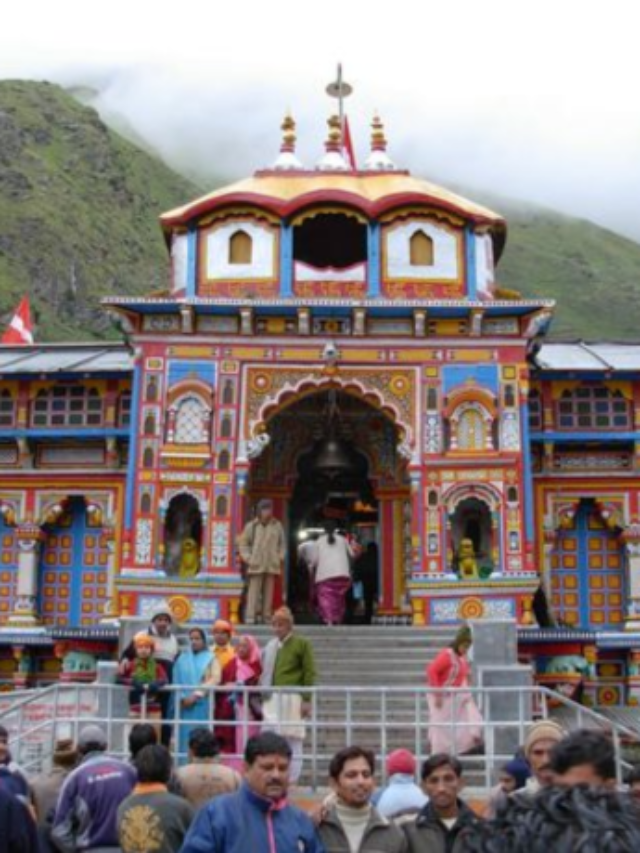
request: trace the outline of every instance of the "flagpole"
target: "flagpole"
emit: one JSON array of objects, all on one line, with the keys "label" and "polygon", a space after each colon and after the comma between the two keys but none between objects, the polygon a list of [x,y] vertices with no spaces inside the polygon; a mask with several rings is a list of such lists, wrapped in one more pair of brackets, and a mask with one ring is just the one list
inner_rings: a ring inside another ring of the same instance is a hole
[{"label": "flagpole", "polygon": [[344,99],[352,94],[353,88],[351,85],[344,81],[342,71],[342,64],[338,62],[337,69],[337,76],[335,81],[329,84],[326,88],[326,92],[329,96],[338,99],[338,113],[340,122],[341,138],[341,148],[344,153],[345,133],[345,122]]}]

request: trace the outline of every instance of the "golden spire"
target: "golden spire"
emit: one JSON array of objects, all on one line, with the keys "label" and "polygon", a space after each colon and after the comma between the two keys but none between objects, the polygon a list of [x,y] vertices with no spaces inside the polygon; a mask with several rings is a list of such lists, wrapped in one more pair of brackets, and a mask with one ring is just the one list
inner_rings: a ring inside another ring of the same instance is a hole
[{"label": "golden spire", "polygon": [[372,129],[371,140],[371,151],[386,151],[387,141],[385,136],[383,123],[378,114],[375,113],[371,125]]},{"label": "golden spire", "polygon": [[281,125],[282,135],[282,140],[279,154],[272,168],[278,170],[298,170],[303,168],[302,164],[298,159],[295,153],[296,135],[295,129],[296,125],[294,120],[289,111],[287,111]]}]

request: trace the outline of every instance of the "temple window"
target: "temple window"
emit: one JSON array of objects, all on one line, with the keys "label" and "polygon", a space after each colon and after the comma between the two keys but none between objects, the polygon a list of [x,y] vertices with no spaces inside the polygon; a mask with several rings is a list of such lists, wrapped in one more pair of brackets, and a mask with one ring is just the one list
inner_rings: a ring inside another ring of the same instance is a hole
[{"label": "temple window", "polygon": [[0,426],[7,427],[13,426],[15,421],[15,410],[16,408],[14,399],[9,391],[5,389],[0,394]]},{"label": "temple window", "polygon": [[427,390],[427,410],[434,410],[438,409],[438,395],[436,387],[429,387]]},{"label": "temple window", "polygon": [[629,403],[619,390],[612,390],[604,386],[586,386],[564,391],[556,404],[557,428],[564,430],[600,430],[604,429],[621,430],[631,428],[631,411]]},{"label": "temple window", "polygon": [[457,434],[458,438],[457,443],[459,450],[480,450],[485,449],[486,443],[486,431],[483,417],[480,412],[474,409],[468,409],[461,413],[458,423],[458,427]]},{"label": "temple window", "polygon": [[507,488],[506,497],[507,503],[512,504],[518,504],[518,490],[516,486],[511,486]]},{"label": "temple window", "polygon": [[230,466],[230,456],[229,452],[225,449],[220,452],[218,456],[218,468],[220,471],[229,470]]},{"label": "temple window", "polygon": [[129,426],[131,422],[131,403],[132,399],[131,392],[128,390],[121,393],[118,400],[118,413],[117,422],[119,427],[123,428]]},{"label": "temple window", "polygon": [[543,419],[542,400],[540,392],[538,389],[533,389],[530,394],[528,403],[529,407],[529,426],[531,430],[541,430],[543,427]]},{"label": "temple window", "polygon": [[251,236],[244,231],[240,230],[234,233],[230,238],[229,243],[229,264],[239,265],[242,264],[247,265],[252,263],[253,249],[253,242]]},{"label": "temple window", "polygon": [[227,515],[228,509],[228,502],[226,496],[221,495],[217,497],[215,505],[215,513],[217,517],[223,517]]},{"label": "temple window", "polygon": [[512,383],[504,386],[504,403],[505,407],[512,408],[515,406],[515,389]]},{"label": "temple window", "polygon": [[201,444],[208,441],[208,432],[207,428],[208,412],[202,400],[195,396],[188,396],[180,401],[176,409],[175,444]]},{"label": "temple window", "polygon": [[149,514],[151,511],[151,497],[149,493],[143,493],[140,504],[140,512],[144,514]]},{"label": "temple window", "polygon": [[145,469],[150,469],[154,467],[154,455],[152,447],[146,447],[143,453],[142,466]]},{"label": "temple window", "polygon": [[316,268],[332,267],[338,269],[344,269],[367,261],[367,226],[353,217],[338,213],[321,213],[306,219],[295,227],[293,253],[295,260]]},{"label": "temple window", "polygon": [[33,402],[31,418],[31,425],[45,427],[79,427],[100,426],[103,422],[103,401],[97,389],[80,386],[59,386],[40,390]]},{"label": "temple window", "polygon": [[413,266],[432,266],[434,262],[434,248],[433,241],[424,231],[420,230],[414,233],[410,239],[410,264]]},{"label": "temple window", "polygon": [[154,413],[149,413],[145,418],[144,422],[143,431],[144,435],[153,436],[156,432],[156,421]]},{"label": "temple window", "polygon": [[148,377],[146,382],[145,397],[146,402],[157,402],[158,396],[158,381],[157,376],[153,375]]}]

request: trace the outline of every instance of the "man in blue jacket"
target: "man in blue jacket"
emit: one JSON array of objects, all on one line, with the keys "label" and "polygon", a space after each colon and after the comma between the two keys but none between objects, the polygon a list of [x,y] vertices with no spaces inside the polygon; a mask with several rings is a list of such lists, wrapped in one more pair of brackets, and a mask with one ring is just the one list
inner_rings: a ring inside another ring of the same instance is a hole
[{"label": "man in blue jacket", "polygon": [[200,810],[184,842],[181,853],[258,853],[325,853],[311,819],[301,810],[287,803],[291,749],[284,738],[274,732],[266,732],[248,740],[245,751],[245,773],[243,783],[238,792],[218,797]]}]

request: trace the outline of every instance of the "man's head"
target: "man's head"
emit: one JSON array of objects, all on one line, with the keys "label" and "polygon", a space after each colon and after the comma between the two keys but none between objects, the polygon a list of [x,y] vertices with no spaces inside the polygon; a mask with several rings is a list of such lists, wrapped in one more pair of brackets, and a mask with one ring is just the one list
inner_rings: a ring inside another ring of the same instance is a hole
[{"label": "man's head", "polygon": [[397,749],[388,754],[385,763],[387,775],[392,776],[396,774],[402,774],[411,776],[415,776],[416,768],[416,759],[412,752],[406,749]]},{"label": "man's head", "polygon": [[440,753],[431,756],[423,763],[421,775],[423,789],[429,798],[433,808],[439,817],[448,818],[456,817],[458,813],[458,797],[464,785],[462,778],[462,765],[456,758],[444,753]]},{"label": "man's head", "polygon": [[340,802],[345,805],[352,808],[362,808],[367,806],[374,789],[375,756],[371,751],[357,746],[353,746],[342,749],[334,755],[330,763],[329,770],[330,783]]},{"label": "man's head", "polygon": [[128,740],[129,752],[132,759],[134,759],[141,749],[149,745],[155,745],[158,741],[158,737],[156,729],[152,724],[146,723],[135,723],[129,734]]},{"label": "man's head", "polygon": [[77,764],[78,758],[78,751],[72,739],[60,739],[55,742],[52,757],[52,762],[54,766],[65,768],[72,768]]},{"label": "man's head", "polygon": [[551,749],[549,765],[552,772],[554,785],[568,787],[586,785],[597,788],[614,788],[616,784],[616,768],[615,753],[612,742],[604,733],[584,729],[571,732]]},{"label": "man's head", "polygon": [[272,626],[275,634],[278,639],[281,640],[288,636],[291,632],[293,628],[293,615],[290,609],[286,606],[282,606],[275,611],[272,618]]},{"label": "man's head", "polygon": [[230,643],[233,632],[233,625],[225,619],[219,619],[214,622],[213,629],[213,637],[216,645],[221,646],[226,646]]},{"label": "man's head", "polygon": [[91,724],[82,728],[79,733],[77,746],[80,754],[84,756],[91,752],[104,752],[107,748],[107,739],[106,735],[98,725]]},{"label": "man's head", "polygon": [[171,777],[172,767],[172,759],[168,750],[162,745],[156,744],[143,747],[135,757],[134,764],[137,771],[138,779],[138,783],[158,783],[166,785]]},{"label": "man's head", "polygon": [[211,730],[203,727],[199,727],[192,730],[189,735],[188,744],[189,754],[192,759],[212,759],[219,754],[219,742]]},{"label": "man's head", "polygon": [[564,731],[558,724],[551,720],[545,719],[535,723],[528,729],[524,745],[524,755],[530,766],[532,773],[540,784],[545,785],[550,784],[551,778],[548,768],[551,750],[565,735]]},{"label": "man's head", "polygon": [[503,791],[507,794],[524,787],[531,774],[530,768],[527,762],[522,759],[515,758],[506,763],[501,769],[499,779],[499,784]]},{"label": "man's head", "polygon": [[289,781],[289,770],[292,752],[288,742],[278,734],[271,732],[265,732],[247,740],[244,757],[245,765],[244,778],[251,789],[258,795],[270,800],[277,801],[286,797]]},{"label": "man's head", "polygon": [[173,616],[168,605],[159,607],[154,613],[151,619],[151,623],[154,633],[161,637],[166,637],[169,635],[173,622]]},{"label": "man's head", "polygon": [[269,499],[261,499],[257,505],[257,516],[261,523],[266,524],[273,516],[273,502]]}]

